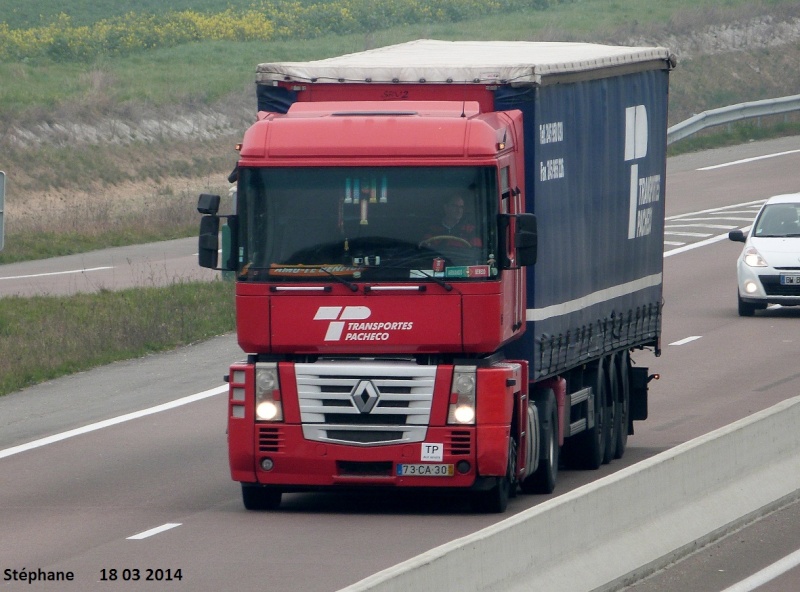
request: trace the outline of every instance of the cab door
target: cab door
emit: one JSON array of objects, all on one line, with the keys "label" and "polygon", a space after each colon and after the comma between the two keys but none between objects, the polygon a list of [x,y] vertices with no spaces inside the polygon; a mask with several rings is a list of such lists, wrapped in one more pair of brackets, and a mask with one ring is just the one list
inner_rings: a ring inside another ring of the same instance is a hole
[{"label": "cab door", "polygon": [[[524,269],[519,267],[505,270],[503,279],[504,285],[504,317],[509,319],[510,323],[505,323],[508,328],[510,324],[511,335],[516,334],[524,326],[526,309],[525,300],[525,280]],[[501,159],[499,176],[500,188],[500,214],[515,214],[523,212],[524,199],[516,181],[516,174],[513,157],[509,155],[508,157]],[[503,242],[510,251],[502,255],[513,259],[514,242],[509,236]],[[510,225],[508,232],[513,233],[515,229]]]}]

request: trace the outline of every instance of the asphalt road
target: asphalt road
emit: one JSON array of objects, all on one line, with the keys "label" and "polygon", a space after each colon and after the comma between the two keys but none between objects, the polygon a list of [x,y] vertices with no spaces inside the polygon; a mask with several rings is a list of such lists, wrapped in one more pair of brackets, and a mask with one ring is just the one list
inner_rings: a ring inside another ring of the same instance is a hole
[{"label": "asphalt road", "polygon": [[81,254],[0,266],[0,297],[14,295],[68,295],[80,292],[91,292],[103,289],[119,289],[133,287],[163,286],[174,282],[214,278],[217,272],[197,266],[197,238],[190,238],[126,247],[121,247]]},{"label": "asphalt road", "polygon": [[[173,352],[121,363],[61,379],[0,398],[0,586],[10,590],[249,590],[327,592],[340,588],[425,551],[499,521],[503,516],[473,514],[463,499],[410,494],[380,495],[291,494],[276,513],[248,513],[242,508],[237,485],[228,479],[225,439],[225,400],[220,388],[229,363],[242,356],[232,335]],[[698,167],[799,149],[796,138],[670,159],[667,182],[668,254],[665,260],[663,356],[637,355],[636,361],[661,374],[661,380],[651,383],[650,418],[637,425],[625,458],[595,471],[562,471],[555,496],[797,394],[800,380],[796,362],[800,348],[800,309],[775,309],[743,320],[736,313],[735,261],[740,245],[726,241],[727,227],[745,227],[760,199],[800,189],[800,151],[701,172]],[[58,267],[0,266],[0,277],[28,276]],[[31,573],[73,577],[73,581],[30,583],[5,579]],[[506,517],[551,497],[521,495],[511,501]],[[794,551],[790,540],[782,539],[772,551],[778,558]],[[194,240],[183,254],[186,274],[194,267]],[[115,251],[111,258],[123,266],[128,256]],[[90,254],[84,258],[86,268],[98,266]],[[167,261],[151,251],[145,261]],[[184,273],[182,263],[167,274]],[[666,592],[693,588],[659,587]],[[168,410],[157,406],[177,400]],[[165,242],[151,248],[165,252]]]}]

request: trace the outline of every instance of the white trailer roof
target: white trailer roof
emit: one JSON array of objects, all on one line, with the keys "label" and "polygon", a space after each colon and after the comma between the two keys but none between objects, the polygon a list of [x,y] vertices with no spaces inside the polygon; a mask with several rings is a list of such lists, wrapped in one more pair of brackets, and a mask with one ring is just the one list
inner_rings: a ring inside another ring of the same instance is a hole
[{"label": "white trailer roof", "polygon": [[632,47],[566,42],[478,41],[447,41],[422,39],[414,41],[326,59],[304,62],[263,63],[258,65],[256,83],[267,83],[281,81],[314,82],[372,82],[439,83],[446,82],[540,84],[542,77],[659,61],[664,62],[670,58],[670,50],[660,47]]}]

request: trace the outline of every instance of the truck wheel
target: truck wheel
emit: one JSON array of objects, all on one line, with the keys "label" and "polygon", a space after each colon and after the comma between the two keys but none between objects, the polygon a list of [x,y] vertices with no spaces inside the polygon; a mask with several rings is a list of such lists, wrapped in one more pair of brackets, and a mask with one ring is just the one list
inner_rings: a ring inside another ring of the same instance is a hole
[{"label": "truck wheel", "polygon": [[602,464],[604,456],[609,428],[607,421],[605,400],[607,400],[606,393],[604,368],[602,363],[598,362],[592,370],[586,372],[585,379],[585,384],[591,385],[593,390],[594,416],[594,426],[575,437],[574,448],[576,459],[583,468],[594,470],[599,468]]},{"label": "truck wheel", "polygon": [[614,458],[619,459],[623,457],[626,449],[630,426],[630,375],[629,370],[630,360],[628,351],[624,351],[614,358],[618,368],[617,377],[619,388],[618,394],[619,398],[618,408],[618,412],[620,428],[616,433],[616,442]]},{"label": "truck wheel", "polygon": [[507,474],[503,477],[498,477],[494,486],[490,489],[476,494],[477,509],[484,513],[502,513],[506,511],[509,499],[512,495],[512,488],[516,491],[517,483],[515,476],[516,474],[516,443],[513,438],[509,438],[509,449]]},{"label": "truck wheel", "polygon": [[541,425],[541,447],[545,453],[545,457],[540,459],[537,470],[519,484],[525,494],[538,493],[548,494],[553,492],[556,484],[559,464],[558,425],[558,414],[555,399],[550,389],[551,404],[542,405],[542,417],[547,409],[547,421]]},{"label": "truck wheel", "polygon": [[256,484],[242,483],[241,488],[243,504],[246,509],[258,511],[277,509],[281,502],[282,492],[278,489],[273,488]]},{"label": "truck wheel", "polygon": [[606,422],[608,427],[603,458],[603,464],[608,464],[615,457],[618,439],[618,436],[621,430],[621,411],[619,403],[619,390],[618,375],[616,363],[616,356],[612,356],[602,362],[606,369],[606,375],[604,403],[606,406]]}]

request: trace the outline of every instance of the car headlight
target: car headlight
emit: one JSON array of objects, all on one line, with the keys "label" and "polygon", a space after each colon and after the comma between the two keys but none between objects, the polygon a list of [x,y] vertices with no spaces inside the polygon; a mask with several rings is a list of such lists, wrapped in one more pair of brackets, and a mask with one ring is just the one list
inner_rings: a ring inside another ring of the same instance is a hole
[{"label": "car headlight", "polygon": [[745,254],[743,259],[746,264],[751,267],[766,267],[769,265],[767,263],[757,250],[753,247],[749,247],[745,250]]},{"label": "car headlight", "polygon": [[448,423],[452,424],[471,425],[475,423],[476,379],[476,368],[473,366],[456,366],[454,370],[448,417]]},{"label": "car headlight", "polygon": [[263,421],[282,421],[283,418],[278,375],[277,363],[270,363],[262,364],[260,363],[256,365],[255,376],[255,393],[256,419]]}]

